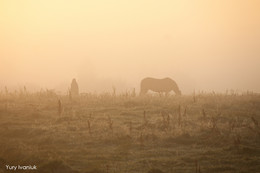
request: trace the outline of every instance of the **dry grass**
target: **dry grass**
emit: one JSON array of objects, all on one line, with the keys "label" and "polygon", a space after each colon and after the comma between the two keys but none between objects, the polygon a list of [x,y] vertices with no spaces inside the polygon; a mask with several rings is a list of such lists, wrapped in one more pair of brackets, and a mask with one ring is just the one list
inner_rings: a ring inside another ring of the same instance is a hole
[{"label": "dry grass", "polygon": [[5,170],[5,165],[25,164],[36,164],[39,168],[37,172],[77,172],[81,173],[92,172],[130,172],[201,172],[256,172],[260,170],[260,132],[259,128],[260,112],[260,96],[252,93],[242,95],[230,94],[207,93],[177,97],[172,96],[162,97],[135,97],[135,94],[126,94],[118,95],[114,93],[94,94],[86,94],[72,100],[68,96],[58,96],[52,91],[47,90],[32,94],[25,90],[13,94],[6,88],[5,92],[0,93],[0,172]]}]

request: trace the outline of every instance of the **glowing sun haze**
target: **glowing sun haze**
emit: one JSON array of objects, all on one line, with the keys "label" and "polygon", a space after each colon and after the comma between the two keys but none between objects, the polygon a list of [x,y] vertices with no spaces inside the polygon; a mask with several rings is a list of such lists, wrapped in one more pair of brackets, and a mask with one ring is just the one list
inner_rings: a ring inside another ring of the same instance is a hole
[{"label": "glowing sun haze", "polygon": [[32,88],[54,88],[58,90],[66,90],[74,77],[78,80],[81,92],[112,90],[112,86],[124,90],[134,88],[139,89],[139,84],[141,79],[148,76],[160,78],[171,77],[178,83],[183,93],[188,93],[194,90],[217,91],[223,91],[227,89],[250,90],[260,93],[260,1],[256,0],[161,0],[95,0],[91,1],[79,0],[0,0],[0,89],[6,86],[21,86],[26,85]]}]

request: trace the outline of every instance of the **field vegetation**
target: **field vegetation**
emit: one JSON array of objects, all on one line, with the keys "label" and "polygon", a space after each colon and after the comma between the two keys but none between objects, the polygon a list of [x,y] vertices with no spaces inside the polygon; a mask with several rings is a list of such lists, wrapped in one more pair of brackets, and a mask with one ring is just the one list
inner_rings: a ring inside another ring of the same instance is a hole
[{"label": "field vegetation", "polygon": [[[0,172],[8,172],[5,165],[36,165],[38,169],[29,172],[52,173],[156,173],[162,172],[166,173],[183,172],[205,173],[222,172],[228,173],[249,172],[260,172],[260,95],[255,93],[248,93],[238,94],[234,92],[218,93],[197,93],[192,95],[172,96],[147,95],[139,98],[134,92],[127,92],[122,94],[110,93],[97,94],[93,93],[82,94],[76,98],[69,95],[59,95],[49,89],[34,93],[27,92],[25,88],[18,92],[9,92],[7,88],[0,93]],[[26,172],[19,170],[15,172]]]}]

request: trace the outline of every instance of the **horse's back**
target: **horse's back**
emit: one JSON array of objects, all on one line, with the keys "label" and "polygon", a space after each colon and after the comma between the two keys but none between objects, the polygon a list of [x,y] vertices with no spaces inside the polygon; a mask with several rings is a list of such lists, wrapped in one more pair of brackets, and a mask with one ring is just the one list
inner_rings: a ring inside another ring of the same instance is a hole
[{"label": "horse's back", "polygon": [[167,93],[173,90],[175,92],[179,94],[180,94],[180,92],[177,85],[175,81],[168,77],[160,79],[153,78],[149,77],[145,78],[141,81],[141,93],[145,93],[149,90],[156,92],[165,92]]}]

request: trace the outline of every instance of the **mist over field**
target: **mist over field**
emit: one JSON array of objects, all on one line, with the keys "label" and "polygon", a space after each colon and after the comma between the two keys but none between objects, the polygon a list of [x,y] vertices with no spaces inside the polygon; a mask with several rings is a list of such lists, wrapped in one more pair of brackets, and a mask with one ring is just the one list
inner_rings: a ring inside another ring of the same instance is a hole
[{"label": "mist over field", "polygon": [[113,86],[117,88],[118,92],[133,89],[139,90],[140,81],[145,77],[151,77],[160,78],[169,77],[175,80],[179,85],[184,94],[190,93],[196,90],[225,92],[226,89],[233,89],[239,91],[251,90],[255,92],[260,92],[260,75],[259,70],[260,58],[260,14],[259,10],[260,2],[256,0],[245,1],[241,0],[198,1],[192,0],[178,1],[174,0],[154,1],[147,0],[137,1],[104,1],[100,0],[94,1],[85,1],[81,0],[71,1],[51,0],[39,1],[30,0],[18,1],[1,0],[0,5],[0,86],[2,90],[6,86],[10,89],[16,89],[25,85],[30,90],[38,90],[42,88],[48,88],[66,92],[73,77],[80,83],[80,92],[111,91]]},{"label": "mist over field", "polygon": [[260,0],[254,0],[87,0],[0,0],[0,173],[10,172],[59,173],[218,173],[257,173],[260,169]]}]

